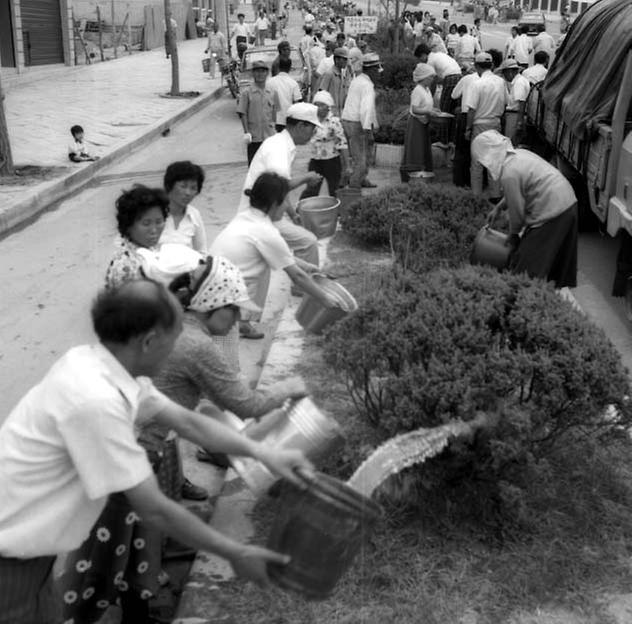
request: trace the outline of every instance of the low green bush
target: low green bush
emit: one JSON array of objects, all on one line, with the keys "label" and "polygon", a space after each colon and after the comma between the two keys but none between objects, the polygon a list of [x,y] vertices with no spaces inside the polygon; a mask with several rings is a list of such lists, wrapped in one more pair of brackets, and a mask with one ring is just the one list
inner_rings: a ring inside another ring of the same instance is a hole
[{"label": "low green bush", "polygon": [[[372,195],[363,197],[361,201],[354,204],[341,216],[341,227],[356,240],[366,245],[383,246],[391,245],[398,259],[413,270],[425,270],[432,264],[432,259],[424,260],[421,256],[428,256],[426,248],[431,228],[435,235],[448,240],[455,250],[456,263],[467,258],[466,247],[470,246],[476,232],[483,224],[490,206],[468,190],[441,184],[428,184],[415,180],[409,183],[387,187]],[[444,253],[438,260],[447,259]]]},{"label": "low green bush", "polygon": [[[621,434],[630,423],[630,383],[616,351],[604,334],[545,283],[518,275],[469,266],[456,269],[442,269],[419,275],[401,271],[385,272],[359,304],[359,310],[331,327],[324,341],[324,358],[345,381],[355,406],[385,439],[416,428],[436,426],[456,418],[471,419],[477,411],[495,414],[498,422],[469,439],[452,445],[450,451],[418,468],[424,492],[461,484],[469,492],[483,485],[484,494],[467,503],[492,508],[494,517],[518,520],[526,518],[523,496],[529,480],[526,475],[547,470],[547,456],[562,444],[570,444],[574,437]],[[604,409],[613,405],[609,418],[604,418]]]},{"label": "low green bush", "polygon": [[380,87],[383,88],[400,90],[405,89],[410,93],[415,86],[412,79],[413,72],[418,62],[412,53],[407,52],[403,53],[385,53],[380,55],[380,60],[383,70],[380,79]]},{"label": "low green bush", "polygon": [[409,90],[403,89],[380,88],[376,90],[376,109],[379,122],[379,127],[374,133],[374,138],[375,142],[380,143],[403,145],[404,141],[408,117],[408,112],[410,100]]}]

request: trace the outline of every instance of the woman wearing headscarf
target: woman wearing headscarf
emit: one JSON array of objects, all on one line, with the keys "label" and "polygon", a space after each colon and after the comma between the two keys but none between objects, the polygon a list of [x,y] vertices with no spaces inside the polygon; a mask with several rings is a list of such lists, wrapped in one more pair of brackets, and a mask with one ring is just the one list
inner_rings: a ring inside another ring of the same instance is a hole
[{"label": "woman wearing headscarf", "polygon": [[272,410],[281,406],[289,398],[299,398],[306,395],[305,384],[298,378],[293,378],[274,384],[265,390],[254,390],[244,383],[240,375],[228,365],[222,352],[212,340],[212,336],[225,335],[238,323],[242,310],[260,312],[260,308],[250,300],[246,286],[239,270],[233,263],[223,257],[210,257],[193,272],[184,274],[172,282],[170,288],[177,296],[185,309],[183,328],[163,369],[154,380],[154,384],[173,401],[190,409],[195,409],[202,399],[207,399],[220,409],[231,411],[243,420],[252,418],[257,419]]},{"label": "woman wearing headscarf", "polygon": [[[308,167],[308,171],[313,171],[321,175],[327,182],[329,195],[334,198],[341,182],[343,170],[347,177],[352,173],[349,164],[348,146],[345,134],[340,119],[331,113],[331,109],[334,105],[334,99],[328,91],[318,91],[312,100],[318,109],[318,118],[321,126],[316,128],[310,142],[311,157]],[[308,183],[301,195],[300,199],[319,195],[322,179],[315,183]]]},{"label": "woman wearing headscarf", "polygon": [[431,88],[436,76],[434,69],[426,63],[419,63],[413,72],[413,80],[416,85],[411,94],[411,98],[408,122],[405,138],[403,161],[401,166],[402,180],[407,181],[409,172],[421,172],[421,178],[434,178],[431,141],[429,123],[431,114],[434,108],[433,98]]},{"label": "woman wearing headscarf", "polygon": [[512,250],[508,267],[515,272],[526,272],[529,276],[554,281],[556,288],[576,287],[577,259],[577,200],[571,185],[556,168],[529,150],[514,148],[510,140],[495,130],[488,130],[474,138],[471,148],[472,158],[485,167],[494,180],[499,180],[504,190],[504,199],[498,204],[497,209],[507,207],[510,229],[507,244]]}]

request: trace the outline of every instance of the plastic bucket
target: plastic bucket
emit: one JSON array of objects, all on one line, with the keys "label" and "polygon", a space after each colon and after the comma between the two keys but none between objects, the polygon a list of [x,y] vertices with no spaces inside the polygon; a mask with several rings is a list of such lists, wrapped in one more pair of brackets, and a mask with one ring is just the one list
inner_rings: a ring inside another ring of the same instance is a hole
[{"label": "plastic bucket", "polygon": [[500,269],[506,268],[509,258],[510,248],[505,245],[507,239],[507,235],[494,229],[485,224],[479,231],[475,238],[470,259],[471,264],[478,265],[488,265]]},{"label": "plastic bucket", "polygon": [[376,502],[367,498],[343,482],[318,472],[312,477],[301,475],[308,487],[302,490],[285,481],[267,546],[273,550],[290,555],[291,561],[288,565],[268,564],[268,574],[275,583],[282,587],[299,592],[308,599],[321,600],[330,596],[339,580],[351,565],[370,533],[374,524],[382,516],[383,510]]},{"label": "plastic bucket", "polygon": [[300,200],[297,205],[297,210],[301,217],[303,226],[315,234],[318,239],[334,235],[336,230],[340,201],[332,197],[318,197],[311,197]]},{"label": "plastic bucket", "polygon": [[[251,423],[241,432],[252,439],[265,442],[277,448],[302,450],[310,461],[317,462],[344,441],[341,428],[334,419],[321,411],[310,399],[306,397],[289,405],[287,409],[270,412],[257,422]],[[262,495],[280,478],[273,474],[260,462],[251,458],[239,457],[230,457],[231,464],[250,490],[258,496]]]},{"label": "plastic bucket", "polygon": [[341,307],[331,308],[325,308],[320,302],[309,295],[305,294],[294,317],[304,329],[312,333],[319,334],[327,327],[344,317],[350,312],[357,310],[358,305],[354,297],[340,284],[321,275],[316,274],[312,276],[315,282],[323,289],[338,299]]}]

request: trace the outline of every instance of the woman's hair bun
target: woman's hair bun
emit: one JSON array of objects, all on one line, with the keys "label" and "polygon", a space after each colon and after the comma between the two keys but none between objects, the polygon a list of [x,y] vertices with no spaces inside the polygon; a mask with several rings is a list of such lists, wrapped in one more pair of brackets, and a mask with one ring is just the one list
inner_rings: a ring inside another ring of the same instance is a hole
[{"label": "woman's hair bun", "polygon": [[244,192],[245,195],[249,197],[250,197],[252,193],[252,189],[245,189]]}]

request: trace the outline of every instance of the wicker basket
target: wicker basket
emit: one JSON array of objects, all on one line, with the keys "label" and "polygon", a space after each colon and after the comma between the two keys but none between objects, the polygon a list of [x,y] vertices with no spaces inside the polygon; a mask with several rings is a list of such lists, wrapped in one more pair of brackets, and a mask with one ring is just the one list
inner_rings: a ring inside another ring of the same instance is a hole
[{"label": "wicker basket", "polygon": [[202,60],[202,64],[203,72],[208,73],[210,70],[210,58],[203,58]]},{"label": "wicker basket", "polygon": [[402,145],[397,145],[377,143],[375,145],[375,166],[393,168],[399,168],[401,164],[403,156],[404,146]]}]

